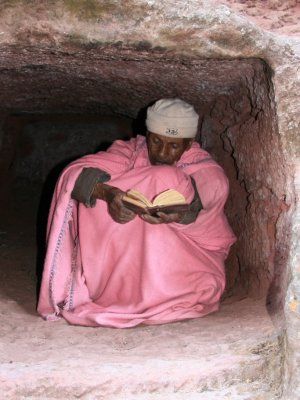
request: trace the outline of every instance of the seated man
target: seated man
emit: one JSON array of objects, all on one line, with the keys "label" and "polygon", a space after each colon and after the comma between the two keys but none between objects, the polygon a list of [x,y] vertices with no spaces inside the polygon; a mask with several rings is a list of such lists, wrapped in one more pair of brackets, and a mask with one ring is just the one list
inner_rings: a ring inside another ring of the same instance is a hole
[{"label": "seated man", "polygon": [[[62,316],[71,324],[125,328],[143,324],[159,324],[203,316],[218,309],[220,299],[225,286],[224,261],[235,238],[228,224],[223,210],[228,194],[228,182],[221,167],[194,140],[197,132],[198,116],[193,107],[179,99],[161,99],[148,109],[146,123],[148,131],[146,138],[139,136],[128,141],[117,140],[107,151],[84,157],[74,162],[64,170],[57,184],[53,198],[48,223],[47,252],[38,308],[38,312],[48,320]],[[167,214],[161,212],[154,216],[146,214],[137,215],[125,206],[122,199],[129,189],[137,189],[151,199],[157,194],[169,188],[174,188],[183,194],[190,205],[187,211]]]}]

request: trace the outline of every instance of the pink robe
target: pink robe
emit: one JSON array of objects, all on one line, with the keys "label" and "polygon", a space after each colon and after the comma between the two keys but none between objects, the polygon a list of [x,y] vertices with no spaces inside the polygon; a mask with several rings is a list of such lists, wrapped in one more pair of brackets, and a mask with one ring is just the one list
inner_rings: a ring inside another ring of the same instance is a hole
[{"label": "pink robe", "polygon": [[[38,312],[45,318],[50,320],[61,316],[72,324],[90,326],[131,327],[140,324],[159,324],[203,316],[218,309],[219,301],[225,286],[224,261],[235,238],[224,214],[223,210],[228,194],[228,182],[221,167],[196,143],[185,152],[176,166],[150,166],[145,139],[139,136],[127,142],[117,140],[108,151],[86,156],[76,161],[66,168],[59,179],[53,198],[48,221],[48,244],[38,308]],[[152,225],[138,217],[126,224],[119,224],[113,221],[107,210],[107,204],[99,199],[94,208],[88,208],[72,199],[71,194],[75,182],[83,167],[97,167],[111,174],[110,184],[125,191],[132,188],[140,190],[149,198],[168,188],[174,188],[183,193],[189,202],[193,199],[194,193],[190,176],[195,179],[203,207],[194,223],[186,225],[176,223]]]}]

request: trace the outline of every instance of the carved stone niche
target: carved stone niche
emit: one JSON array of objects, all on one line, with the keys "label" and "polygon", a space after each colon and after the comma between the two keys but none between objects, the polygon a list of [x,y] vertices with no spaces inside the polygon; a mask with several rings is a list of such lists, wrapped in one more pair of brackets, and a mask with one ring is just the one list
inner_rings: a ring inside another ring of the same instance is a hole
[{"label": "carved stone niche", "polygon": [[21,178],[45,184],[47,177],[55,167],[57,172],[71,159],[93,151],[117,138],[129,137],[132,133],[142,133],[146,106],[157,99],[164,97],[179,97],[193,104],[200,115],[199,141],[224,168],[229,179],[231,189],[226,208],[227,216],[238,239],[226,263],[227,281],[226,298],[233,296],[251,296],[265,299],[272,310],[280,310],[285,288],[285,264],[288,247],[288,238],[281,234],[284,230],[284,213],[287,208],[283,189],[285,177],[284,164],[277,129],[270,68],[261,59],[211,60],[185,58],[166,54],[160,49],[153,51],[134,49],[121,50],[116,47],[97,49],[52,49],[31,47],[19,49],[15,47],[3,49],[7,52],[7,65],[0,73],[3,89],[0,94],[0,101],[4,114],[2,154],[2,188],[9,188],[9,182]]}]

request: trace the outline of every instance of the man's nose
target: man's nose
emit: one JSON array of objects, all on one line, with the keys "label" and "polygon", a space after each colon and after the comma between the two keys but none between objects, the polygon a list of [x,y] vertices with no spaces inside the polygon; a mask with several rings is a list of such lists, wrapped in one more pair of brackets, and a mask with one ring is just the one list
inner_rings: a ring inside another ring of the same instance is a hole
[{"label": "man's nose", "polygon": [[168,154],[167,151],[167,147],[163,145],[162,145],[159,150],[159,156],[161,160],[165,160],[163,159],[167,158]]}]

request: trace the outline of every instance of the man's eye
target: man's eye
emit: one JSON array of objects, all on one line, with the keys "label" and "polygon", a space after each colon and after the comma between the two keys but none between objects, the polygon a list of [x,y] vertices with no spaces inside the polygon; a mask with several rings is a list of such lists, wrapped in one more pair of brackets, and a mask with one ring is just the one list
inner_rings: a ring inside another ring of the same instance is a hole
[{"label": "man's eye", "polygon": [[172,148],[174,149],[178,149],[178,145],[176,144],[172,144]]},{"label": "man's eye", "polygon": [[152,140],[154,144],[158,144],[159,142],[160,141],[156,138],[152,138],[154,139]]}]

